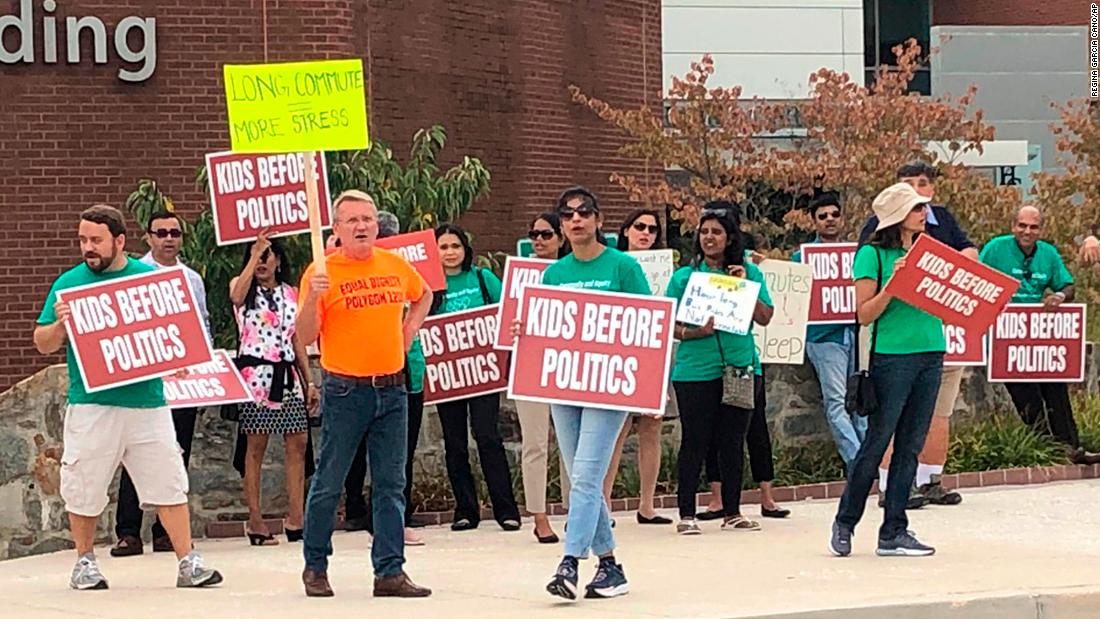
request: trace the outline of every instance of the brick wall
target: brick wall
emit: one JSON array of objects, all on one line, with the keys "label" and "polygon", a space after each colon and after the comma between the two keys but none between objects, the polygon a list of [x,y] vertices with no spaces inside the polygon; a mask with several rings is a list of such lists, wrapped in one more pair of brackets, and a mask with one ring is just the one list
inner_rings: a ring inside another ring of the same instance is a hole
[{"label": "brick wall", "polygon": [[[590,0],[554,4],[535,0],[443,2],[428,0],[287,0],[267,3],[268,58],[273,61],[360,56],[370,65],[372,134],[403,150],[416,129],[439,122],[448,128],[450,139],[443,166],[465,155],[481,157],[493,173],[492,192],[465,218],[481,249],[508,249],[526,227],[530,215],[545,208],[565,184],[587,183],[605,199],[611,226],[627,207],[625,194],[608,185],[610,171],[644,174],[641,164],[614,155],[621,140],[593,115],[569,103],[566,85],[575,83],[618,104],[640,105],[646,84],[655,103],[660,83],[660,0]],[[209,0],[132,0],[121,2],[58,0],[55,17],[95,15],[107,24],[109,65],[92,65],[90,37],[84,36],[81,65],[65,64],[64,33],[59,31],[60,64],[0,65],[0,192],[0,390],[53,361],[34,352],[29,333],[52,278],[76,262],[75,217],[85,206],[102,201],[120,206],[141,177],[155,178],[186,214],[195,215],[205,202],[192,181],[204,153],[228,148],[220,69],[223,63],[263,61],[262,0],[228,3]],[[120,65],[113,50],[113,26],[128,14],[157,18],[158,58],[156,74],[143,84],[127,84],[115,77]],[[42,0],[34,0],[36,55],[40,60]],[[18,14],[19,0],[0,0],[0,14]],[[14,33],[8,30],[8,49],[15,49]]]},{"label": "brick wall", "polygon": [[933,0],[933,25],[1035,26],[1068,25],[1084,25],[1088,23],[1089,3],[1078,0]]}]

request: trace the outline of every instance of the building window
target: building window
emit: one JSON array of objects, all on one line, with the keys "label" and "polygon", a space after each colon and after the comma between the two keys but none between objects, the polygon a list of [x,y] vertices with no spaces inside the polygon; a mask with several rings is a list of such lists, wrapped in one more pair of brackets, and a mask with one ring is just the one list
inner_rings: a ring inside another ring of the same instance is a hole
[{"label": "building window", "polygon": [[916,73],[909,87],[909,91],[931,95],[931,82],[929,66],[927,61],[930,50],[931,0],[864,0],[864,33],[865,83],[869,87],[873,84],[876,66],[884,65],[893,66],[896,60],[892,47],[903,43],[910,38],[915,38],[922,48],[922,67]]}]

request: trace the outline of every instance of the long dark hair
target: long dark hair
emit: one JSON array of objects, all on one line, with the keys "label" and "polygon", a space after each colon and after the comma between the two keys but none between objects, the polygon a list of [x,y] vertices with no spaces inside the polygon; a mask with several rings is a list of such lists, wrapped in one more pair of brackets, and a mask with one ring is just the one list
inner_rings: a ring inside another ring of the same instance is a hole
[{"label": "long dark hair", "polygon": [[894,249],[903,247],[902,238],[902,224],[899,223],[874,232],[867,243],[880,248],[887,249]]},{"label": "long dark hair", "polygon": [[[291,266],[284,247],[278,239],[273,239],[268,251],[272,252],[278,260],[279,264],[275,271],[274,275],[277,285],[285,284],[293,285],[290,270]],[[258,283],[254,272],[244,302],[245,310],[256,310],[256,299],[258,287]],[[248,243],[244,249],[244,257],[242,265],[242,271],[251,259],[251,251],[254,243]]]},{"label": "long dark hair", "polygon": [[629,247],[629,242],[627,238],[627,231],[641,216],[650,216],[654,218],[657,226],[657,231],[653,245],[650,249],[658,249],[662,247],[663,237],[663,229],[660,215],[657,210],[649,209],[638,209],[631,212],[626,218],[620,228],[617,244],[618,251],[628,251]]},{"label": "long dark hair", "polygon": [[531,228],[533,228],[535,222],[541,220],[547,223],[552,229],[555,235],[560,239],[560,243],[558,253],[558,258],[563,257],[569,253],[569,244],[562,231],[561,220],[559,214],[552,212],[545,212],[540,214],[531,221]]},{"label": "long dark hair", "polygon": [[[704,207],[699,223],[699,229],[707,221],[717,221],[723,228],[727,235],[727,244],[724,251],[722,269],[727,269],[731,266],[744,265],[745,239],[740,228],[740,211],[736,205],[727,201],[712,201]],[[697,229],[694,242],[695,256],[692,261],[692,266],[697,268],[702,264],[705,258],[701,245],[699,234]]]},{"label": "long dark hair", "polygon": [[445,223],[438,226],[435,230],[435,237],[437,240],[442,236],[446,234],[451,234],[456,236],[460,241],[464,250],[464,256],[461,268],[462,271],[470,271],[473,263],[473,250],[466,232],[458,225],[451,223]]}]

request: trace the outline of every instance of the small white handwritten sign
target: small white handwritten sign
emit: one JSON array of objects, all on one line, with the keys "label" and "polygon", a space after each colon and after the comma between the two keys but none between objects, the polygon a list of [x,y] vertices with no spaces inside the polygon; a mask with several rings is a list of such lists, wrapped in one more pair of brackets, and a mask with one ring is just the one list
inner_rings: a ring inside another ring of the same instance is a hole
[{"label": "small white handwritten sign", "polygon": [[687,289],[678,310],[677,320],[684,323],[696,325],[703,325],[713,316],[715,329],[739,335],[747,334],[751,325],[754,310],[760,291],[760,284],[751,280],[716,274],[698,272],[692,274],[688,282]]},{"label": "small white handwritten sign", "polygon": [[666,293],[672,274],[675,269],[674,256],[674,251],[669,249],[630,252],[630,256],[635,258],[640,264],[651,287],[651,294],[655,296],[662,296]]}]

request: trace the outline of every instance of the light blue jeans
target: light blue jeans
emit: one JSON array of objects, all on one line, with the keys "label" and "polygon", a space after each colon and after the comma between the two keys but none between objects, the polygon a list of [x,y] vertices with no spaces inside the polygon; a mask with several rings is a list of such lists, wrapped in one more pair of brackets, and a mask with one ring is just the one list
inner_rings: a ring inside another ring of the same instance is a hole
[{"label": "light blue jeans", "polygon": [[571,483],[564,555],[586,559],[590,550],[599,557],[614,551],[615,543],[609,513],[603,494],[603,485],[618,437],[628,415],[625,411],[552,404],[551,410],[559,445]]},{"label": "light blue jeans", "polygon": [[854,353],[853,332],[847,330],[843,343],[823,342],[817,343],[807,342],[806,354],[815,368],[820,384],[826,417],[839,453],[846,465],[851,465],[867,433],[867,419],[850,413],[846,410],[845,401],[848,377],[854,372],[856,362]]}]

